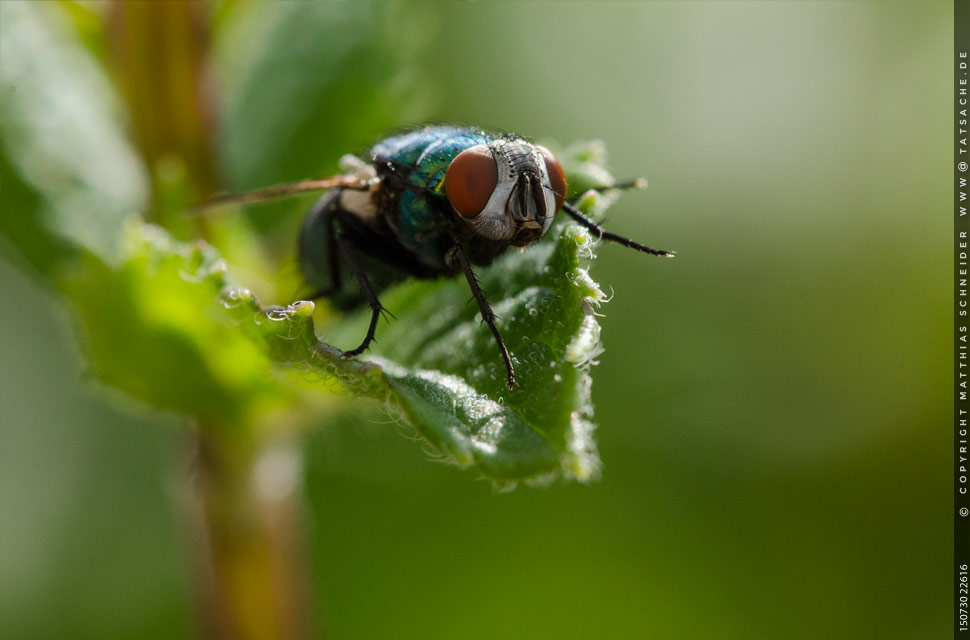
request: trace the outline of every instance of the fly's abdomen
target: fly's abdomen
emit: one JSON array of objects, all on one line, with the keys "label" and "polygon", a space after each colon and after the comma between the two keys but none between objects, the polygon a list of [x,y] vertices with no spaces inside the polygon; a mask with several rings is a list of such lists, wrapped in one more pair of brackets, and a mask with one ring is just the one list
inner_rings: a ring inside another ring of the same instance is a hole
[{"label": "fly's abdomen", "polygon": [[314,205],[305,218],[299,234],[298,252],[301,271],[310,289],[307,294],[315,297],[326,296],[336,308],[350,309],[367,301],[345,255],[340,251],[335,234],[339,234],[353,247],[354,259],[367,274],[372,290],[379,292],[409,276],[426,277],[430,275],[396,239],[378,232],[352,212],[342,208],[341,201],[342,190],[338,189],[324,194]]},{"label": "fly's abdomen", "polygon": [[439,272],[446,272],[444,257],[453,242],[440,213],[440,205],[434,197],[417,191],[405,191],[401,194],[394,220],[398,241],[415,255],[422,263]]}]

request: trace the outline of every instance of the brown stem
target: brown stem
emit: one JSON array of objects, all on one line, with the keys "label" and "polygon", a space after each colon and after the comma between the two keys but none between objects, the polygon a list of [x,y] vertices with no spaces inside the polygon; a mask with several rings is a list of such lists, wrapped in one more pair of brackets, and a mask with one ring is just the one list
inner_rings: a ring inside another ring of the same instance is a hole
[{"label": "brown stem", "polygon": [[[112,71],[118,88],[126,104],[134,139],[149,169],[154,199],[150,218],[170,228],[177,225],[171,209],[201,201],[220,190],[214,152],[215,112],[209,66],[210,33],[207,8],[197,0],[181,0],[150,2],[129,2],[115,0],[108,5],[105,26]],[[166,175],[172,173],[185,175],[180,182],[189,191],[176,197],[189,202],[173,203]],[[195,220],[195,232],[204,231],[205,219]]]},{"label": "brown stem", "polygon": [[[302,639],[311,637],[313,630],[303,511],[299,450],[293,441],[268,441],[253,436],[252,424],[235,426],[200,424],[193,429],[193,457],[188,515],[195,555],[200,614],[206,638],[242,640]],[[184,217],[182,207],[200,202],[220,190],[214,146],[214,114],[209,67],[210,28],[207,7],[199,0],[127,2],[115,0],[108,4],[105,27],[111,68],[131,121],[132,133],[151,176],[154,207],[149,217],[179,235],[205,238],[207,228],[204,216]]]},{"label": "brown stem", "polygon": [[277,442],[264,447],[241,445],[219,437],[217,430],[201,428],[195,430],[190,514],[196,547],[198,585],[204,636],[217,640],[265,640],[310,638],[313,634],[307,566],[306,542],[302,537],[304,521],[299,450],[292,442]]}]

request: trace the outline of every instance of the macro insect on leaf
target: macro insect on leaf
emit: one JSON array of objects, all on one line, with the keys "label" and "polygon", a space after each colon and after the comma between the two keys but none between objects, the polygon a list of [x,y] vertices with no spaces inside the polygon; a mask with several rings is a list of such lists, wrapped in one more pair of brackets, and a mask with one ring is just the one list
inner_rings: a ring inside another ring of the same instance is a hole
[{"label": "macro insect on leaf", "polygon": [[[491,133],[481,129],[437,124],[389,137],[372,146],[367,160],[348,155],[341,160],[345,175],[273,186],[238,196],[226,196],[209,202],[207,206],[256,202],[312,190],[328,190],[309,210],[302,225],[298,241],[300,269],[313,291],[312,298],[327,297],[337,308],[350,309],[366,304],[371,310],[370,324],[360,345],[342,352],[347,359],[363,353],[374,339],[379,318],[385,311],[377,295],[390,285],[409,277],[426,279],[463,274],[504,361],[509,389],[517,387],[514,365],[491,308],[475,276],[474,267],[485,267],[511,247],[524,247],[538,241],[551,227],[555,213],[560,209],[601,238],[656,256],[672,257],[675,252],[654,249],[609,232],[566,201],[567,183],[561,164],[547,148],[514,135]],[[623,188],[635,185],[636,181],[602,187]]]}]

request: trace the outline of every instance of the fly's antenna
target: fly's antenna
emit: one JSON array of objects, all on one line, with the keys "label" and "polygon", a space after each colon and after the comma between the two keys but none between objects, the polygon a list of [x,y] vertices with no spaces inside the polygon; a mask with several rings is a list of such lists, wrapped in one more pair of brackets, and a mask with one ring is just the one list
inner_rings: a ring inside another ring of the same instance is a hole
[{"label": "fly's antenna", "polygon": [[375,178],[364,179],[350,175],[341,175],[323,178],[302,180],[297,182],[279,184],[241,194],[227,194],[219,195],[190,209],[187,214],[188,216],[200,215],[209,210],[224,207],[245,205],[288,197],[307,192],[318,191],[340,188],[365,191],[371,189],[377,183]]}]

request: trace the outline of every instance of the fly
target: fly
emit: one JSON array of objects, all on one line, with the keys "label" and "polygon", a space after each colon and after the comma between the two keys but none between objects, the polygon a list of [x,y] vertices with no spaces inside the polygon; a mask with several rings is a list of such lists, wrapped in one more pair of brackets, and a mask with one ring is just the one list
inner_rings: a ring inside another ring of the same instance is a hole
[{"label": "fly", "polygon": [[[372,313],[368,330],[360,346],[342,353],[347,359],[365,352],[374,339],[378,320],[384,309],[377,294],[392,284],[409,277],[428,278],[463,275],[498,346],[507,371],[509,389],[517,387],[512,359],[496,324],[496,318],[477,281],[473,267],[486,266],[511,247],[523,247],[538,241],[551,227],[555,213],[560,210],[601,238],[656,256],[673,257],[673,251],[657,250],[605,230],[566,200],[567,182],[561,165],[547,148],[513,135],[490,133],[479,129],[438,124],[387,138],[372,147],[366,160],[346,155],[342,161],[343,175],[274,186],[242,195],[218,198],[208,205],[257,202],[307,191],[328,190],[307,212],[298,239],[299,261],[302,274],[314,291],[312,298],[328,297],[337,308],[350,309],[367,303]],[[358,287],[352,287],[344,273],[348,270]]]}]

